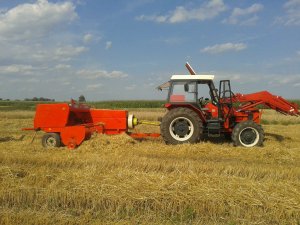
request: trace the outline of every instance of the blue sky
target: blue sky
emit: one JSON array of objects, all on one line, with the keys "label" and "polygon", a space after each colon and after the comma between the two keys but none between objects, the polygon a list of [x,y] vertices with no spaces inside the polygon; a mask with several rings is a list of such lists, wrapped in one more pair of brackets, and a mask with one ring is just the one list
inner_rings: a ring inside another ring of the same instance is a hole
[{"label": "blue sky", "polygon": [[12,0],[0,0],[0,98],[21,99],[35,97],[46,97],[61,100],[76,99],[82,94],[89,100],[148,99],[164,99],[167,93],[156,91],[155,87],[169,79],[172,74],[187,74],[184,64],[187,60],[199,74],[215,74],[217,83],[219,79],[231,79],[233,92],[249,93],[265,90],[287,98],[300,98],[300,0],[272,1],[230,0],[196,0],[192,1],[174,0],[98,0],[30,0],[26,1]]}]

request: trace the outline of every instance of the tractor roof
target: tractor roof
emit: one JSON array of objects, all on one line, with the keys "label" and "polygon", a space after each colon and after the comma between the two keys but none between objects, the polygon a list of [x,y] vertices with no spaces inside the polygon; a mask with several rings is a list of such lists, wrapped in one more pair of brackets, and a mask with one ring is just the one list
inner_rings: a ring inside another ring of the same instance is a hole
[{"label": "tractor roof", "polygon": [[195,75],[172,75],[171,80],[212,80],[214,79],[214,75],[203,75],[197,74]]},{"label": "tractor roof", "polygon": [[[198,75],[172,75],[171,80],[172,81],[184,81],[188,80],[193,81],[210,81],[214,79],[214,75],[202,75],[196,74]],[[158,90],[161,90],[166,89],[170,87],[170,81],[166,82],[157,87]]]}]

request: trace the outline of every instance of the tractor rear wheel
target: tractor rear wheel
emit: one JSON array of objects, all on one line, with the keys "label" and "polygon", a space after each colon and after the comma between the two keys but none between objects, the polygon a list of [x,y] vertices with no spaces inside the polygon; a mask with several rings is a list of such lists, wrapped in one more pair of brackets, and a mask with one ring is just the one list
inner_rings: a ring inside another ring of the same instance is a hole
[{"label": "tractor rear wheel", "polygon": [[238,123],[234,128],[232,134],[232,138],[234,146],[241,146],[248,147],[261,146],[263,145],[264,137],[264,132],[261,126],[252,121],[245,121]]},{"label": "tractor rear wheel", "polygon": [[190,109],[181,107],[182,108],[176,108],[171,110],[162,118],[161,127],[161,134],[166,144],[173,144],[190,143],[194,143],[199,142],[203,131],[202,122],[197,113]]},{"label": "tractor rear wheel", "polygon": [[60,147],[61,146],[61,142],[60,135],[57,133],[46,133],[42,138],[42,143],[43,147],[48,148]]}]

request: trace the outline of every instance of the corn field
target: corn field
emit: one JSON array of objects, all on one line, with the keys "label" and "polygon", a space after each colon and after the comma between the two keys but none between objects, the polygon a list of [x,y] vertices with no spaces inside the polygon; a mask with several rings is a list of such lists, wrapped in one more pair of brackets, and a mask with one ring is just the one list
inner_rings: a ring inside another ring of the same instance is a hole
[{"label": "corn field", "polygon": [[[265,123],[264,127],[266,135],[264,147],[247,148],[235,147],[228,141],[218,138],[204,139],[201,143],[172,146],[165,145],[161,138],[138,141],[124,135],[112,136],[96,135],[73,151],[63,148],[45,150],[41,145],[42,133],[38,133],[31,144],[34,133],[21,131],[21,127],[32,127],[33,111],[0,111],[0,224],[300,224],[300,118],[286,117],[266,109],[263,116]],[[155,120],[164,113],[161,109],[133,111],[138,118]],[[141,125],[135,131],[148,132],[158,132],[160,128]]]}]

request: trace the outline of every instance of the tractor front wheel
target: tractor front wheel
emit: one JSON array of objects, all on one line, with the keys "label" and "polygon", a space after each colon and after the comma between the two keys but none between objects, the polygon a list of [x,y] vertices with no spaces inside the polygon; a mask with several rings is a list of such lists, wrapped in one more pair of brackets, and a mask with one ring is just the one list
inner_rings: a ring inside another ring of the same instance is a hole
[{"label": "tractor front wheel", "polygon": [[57,133],[46,133],[42,138],[42,143],[43,147],[48,148],[60,147],[61,146],[61,142],[60,135]]},{"label": "tractor front wheel", "polygon": [[193,110],[186,108],[176,108],[171,110],[162,118],[161,127],[161,134],[166,144],[170,144],[193,143],[199,142],[202,132],[202,122],[198,115]]},{"label": "tractor front wheel", "polygon": [[232,138],[234,146],[241,146],[248,147],[261,146],[263,145],[264,137],[264,132],[261,126],[257,124],[252,121],[245,121],[238,123],[234,128],[232,134]]}]

